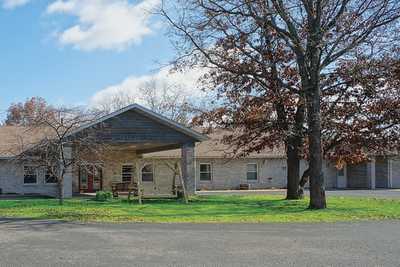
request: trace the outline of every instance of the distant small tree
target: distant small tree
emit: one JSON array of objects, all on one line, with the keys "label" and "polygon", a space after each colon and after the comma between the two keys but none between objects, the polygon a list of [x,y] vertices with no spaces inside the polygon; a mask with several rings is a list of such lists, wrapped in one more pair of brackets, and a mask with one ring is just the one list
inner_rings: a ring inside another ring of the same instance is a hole
[{"label": "distant small tree", "polygon": [[50,115],[54,116],[52,111],[53,107],[48,104],[44,98],[38,97],[32,97],[23,102],[15,103],[11,104],[7,111],[7,116],[5,121],[5,125],[10,125],[27,126],[32,125],[35,121],[37,116],[39,116],[45,112]]},{"label": "distant small tree", "polygon": [[92,122],[98,117],[98,113],[86,112],[78,108],[54,108],[50,111],[44,110],[40,113],[36,114],[34,121],[32,121],[25,131],[38,131],[43,133],[43,137],[37,141],[29,143],[25,142],[23,136],[19,137],[20,142],[18,151],[23,151],[14,157],[18,163],[25,162],[34,165],[36,168],[44,170],[48,176],[56,180],[58,187],[58,196],[60,205],[63,205],[64,195],[64,183],[65,175],[75,167],[94,166],[101,165],[108,146],[99,139],[96,133],[96,129],[90,128],[75,134],[74,132],[78,127]]},{"label": "distant small tree", "polygon": [[162,84],[161,88],[158,87],[155,80],[152,80],[144,84],[144,86],[139,89],[142,93],[141,98],[145,105],[155,112],[164,115],[170,119],[178,122],[185,125],[188,125],[196,110],[195,104],[191,101],[189,97],[178,87],[171,85],[166,84]]},{"label": "distant small tree", "polygon": [[135,96],[125,91],[119,90],[118,91],[108,96],[100,101],[96,104],[95,109],[99,111],[99,112],[103,112],[107,114],[123,108],[127,106],[138,102],[138,96]]}]

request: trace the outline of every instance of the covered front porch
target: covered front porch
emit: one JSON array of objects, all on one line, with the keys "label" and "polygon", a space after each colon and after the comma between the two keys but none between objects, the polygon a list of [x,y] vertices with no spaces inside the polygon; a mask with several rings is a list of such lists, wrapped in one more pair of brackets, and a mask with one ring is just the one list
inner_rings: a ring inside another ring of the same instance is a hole
[{"label": "covered front porch", "polygon": [[[195,143],[206,139],[204,136],[192,130],[140,106],[135,104],[113,113],[100,119],[95,122],[77,129],[77,133],[89,128],[96,130],[98,138],[104,142],[109,148],[101,164],[89,164],[75,167],[71,172],[71,177],[72,184],[71,193],[91,193],[101,190],[111,190],[114,183],[126,183],[139,184],[143,191],[143,195],[149,195],[168,196],[174,193],[173,188],[177,185],[184,185],[185,190],[188,195],[194,194],[196,190],[195,177]],[[149,153],[177,149],[181,149],[181,158],[167,161],[148,158],[143,156]],[[181,180],[176,176],[179,172]],[[72,148],[71,154],[72,158],[74,153]]]},{"label": "covered front porch", "polygon": [[[80,166],[74,173],[73,182],[73,193],[94,193],[101,190],[110,191],[117,184],[123,183],[128,185],[133,184],[141,186],[143,196],[163,196],[167,197],[176,195],[176,188],[182,186],[181,175],[184,180],[185,188],[189,194],[193,194],[196,190],[194,175],[195,177],[194,145],[181,145],[182,159],[178,159],[162,160],[143,157],[145,153],[137,153],[143,145],[135,145],[113,146],[113,150],[106,156],[107,160],[99,165]],[[163,150],[154,150],[158,152]]]}]

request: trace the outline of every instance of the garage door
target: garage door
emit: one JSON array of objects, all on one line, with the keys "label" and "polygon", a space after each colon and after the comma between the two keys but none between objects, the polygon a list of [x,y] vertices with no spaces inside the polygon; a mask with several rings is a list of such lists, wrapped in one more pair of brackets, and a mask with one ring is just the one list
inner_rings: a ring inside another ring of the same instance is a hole
[{"label": "garage door", "polygon": [[392,162],[392,187],[395,188],[400,188],[400,159],[394,159]]},{"label": "garage door", "polygon": [[350,188],[368,188],[369,184],[367,176],[367,165],[368,164],[364,163],[363,164],[351,165],[347,166],[347,187]]},{"label": "garage door", "polygon": [[375,169],[375,182],[376,188],[388,188],[388,160],[384,158],[376,158]]}]

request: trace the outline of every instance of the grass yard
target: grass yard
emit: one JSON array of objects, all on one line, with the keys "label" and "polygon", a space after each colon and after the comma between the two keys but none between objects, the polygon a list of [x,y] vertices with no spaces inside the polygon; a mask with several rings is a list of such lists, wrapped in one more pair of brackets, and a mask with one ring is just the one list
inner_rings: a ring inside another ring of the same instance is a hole
[{"label": "grass yard", "polygon": [[258,195],[256,196],[198,196],[192,199],[190,203],[186,204],[174,199],[152,200],[145,200],[143,206],[135,202],[129,203],[124,199],[112,200],[108,202],[97,202],[92,199],[76,198],[66,200],[64,206],[59,206],[56,199],[37,198],[10,200],[0,200],[0,217],[8,217],[42,219],[55,219],[71,221],[118,223],[127,222],[178,223],[188,222],[193,223],[258,223],[281,222],[326,222],[391,219],[400,219],[400,200],[347,197],[328,197],[328,209],[320,211],[307,210],[308,199],[293,201],[282,200],[282,196]]}]

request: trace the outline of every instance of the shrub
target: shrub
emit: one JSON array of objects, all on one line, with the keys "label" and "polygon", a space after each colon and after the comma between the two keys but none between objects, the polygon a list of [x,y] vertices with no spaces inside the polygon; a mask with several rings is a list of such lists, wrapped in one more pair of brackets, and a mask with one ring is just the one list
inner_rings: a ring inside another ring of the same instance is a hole
[{"label": "shrub", "polygon": [[98,201],[104,202],[105,201],[111,200],[113,197],[112,192],[108,191],[98,191],[97,193],[96,191],[96,196],[95,200]]}]

